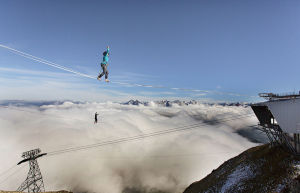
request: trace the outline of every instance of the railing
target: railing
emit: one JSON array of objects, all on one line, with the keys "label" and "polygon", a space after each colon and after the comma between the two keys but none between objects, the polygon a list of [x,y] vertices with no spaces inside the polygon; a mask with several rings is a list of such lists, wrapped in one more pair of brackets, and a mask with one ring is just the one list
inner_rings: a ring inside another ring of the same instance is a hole
[{"label": "railing", "polygon": [[284,93],[277,94],[271,93],[259,93],[259,96],[264,98],[268,100],[284,99],[296,98],[300,98],[300,90],[299,93],[294,92]]}]

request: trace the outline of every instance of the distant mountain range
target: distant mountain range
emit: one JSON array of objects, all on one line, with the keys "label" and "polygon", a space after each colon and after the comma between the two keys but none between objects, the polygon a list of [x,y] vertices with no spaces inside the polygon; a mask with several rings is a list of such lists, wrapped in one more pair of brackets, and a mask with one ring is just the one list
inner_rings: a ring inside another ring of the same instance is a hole
[{"label": "distant mountain range", "polygon": [[[45,105],[60,105],[67,101],[36,101],[20,100],[2,100],[1,102],[0,100],[0,105],[5,106],[9,106],[9,105],[21,107],[28,107],[32,106],[33,107],[37,107]],[[82,102],[71,101],[71,102],[76,104],[80,104]]]},{"label": "distant mountain range", "polygon": [[137,105],[150,106],[150,103],[154,103],[158,105],[167,107],[171,107],[174,105],[185,106],[197,104],[202,104],[211,105],[230,106],[248,106],[251,104],[247,103],[241,103],[237,102],[233,103],[223,103],[225,102],[219,103],[208,103],[198,102],[194,100],[188,101],[175,100],[173,101],[165,100],[149,102],[144,102],[137,100],[129,100],[128,102],[122,103],[120,104],[127,105]]},{"label": "distant mountain range", "polygon": [[22,107],[29,106],[34,106],[51,105],[55,105],[53,104],[57,105],[62,104],[64,103],[61,101],[34,101],[18,100],[2,100],[4,101],[0,101],[0,105],[4,106],[8,106],[10,105]]},{"label": "distant mountain range", "polygon": [[[208,103],[200,102],[193,100],[188,101],[174,100],[173,101],[167,100],[155,101],[147,102],[136,100],[129,100],[129,101],[119,104],[126,105],[134,105],[139,106],[137,105],[147,106],[151,106],[153,103],[160,106],[167,107],[171,107],[175,105],[184,106],[192,105],[197,104],[205,104],[211,106],[215,105],[226,106],[248,106],[251,104],[247,103],[241,103],[237,102],[227,103],[221,102],[223,103]],[[1,102],[0,100],[0,105],[4,106],[8,106],[10,105],[23,107],[28,106],[34,106],[53,105],[60,105],[67,101],[76,104],[81,104],[84,102],[66,100],[64,101],[36,101],[16,100],[2,100]]]}]

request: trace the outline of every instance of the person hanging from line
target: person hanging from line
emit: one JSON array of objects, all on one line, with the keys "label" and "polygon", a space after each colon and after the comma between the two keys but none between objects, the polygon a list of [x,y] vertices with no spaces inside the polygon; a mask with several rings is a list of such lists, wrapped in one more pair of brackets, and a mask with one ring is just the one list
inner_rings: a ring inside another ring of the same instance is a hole
[{"label": "person hanging from line", "polygon": [[101,80],[101,78],[104,74],[105,76],[105,81],[108,82],[109,82],[108,77],[108,72],[107,68],[109,59],[109,46],[107,46],[107,50],[103,52],[103,58],[101,63],[102,73],[101,72],[97,78],[99,80]]},{"label": "person hanging from line", "polygon": [[95,119],[94,123],[95,125],[98,121],[98,115],[99,115],[96,111],[95,115]]}]

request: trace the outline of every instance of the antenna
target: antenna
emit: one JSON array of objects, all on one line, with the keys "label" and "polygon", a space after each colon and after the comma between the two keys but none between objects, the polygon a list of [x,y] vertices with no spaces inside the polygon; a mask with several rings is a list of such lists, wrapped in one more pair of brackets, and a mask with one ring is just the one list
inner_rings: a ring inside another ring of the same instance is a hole
[{"label": "antenna", "polygon": [[37,160],[36,159],[48,154],[44,153],[41,154],[41,150],[39,148],[37,149],[36,149],[25,152],[22,153],[22,157],[25,158],[16,165],[19,165],[28,161],[29,163],[29,172],[28,172],[26,180],[23,182],[17,190],[18,191],[22,192],[27,189],[28,189],[28,193],[32,193],[30,192],[36,193],[41,192],[45,192],[44,185],[41,172],[40,171]]}]

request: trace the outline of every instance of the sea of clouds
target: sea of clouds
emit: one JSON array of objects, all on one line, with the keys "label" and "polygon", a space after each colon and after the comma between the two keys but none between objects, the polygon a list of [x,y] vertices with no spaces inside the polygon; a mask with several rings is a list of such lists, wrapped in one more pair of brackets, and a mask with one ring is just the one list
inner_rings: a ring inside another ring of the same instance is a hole
[{"label": "sea of clouds", "polygon": [[[180,106],[175,104],[171,107],[164,107],[151,102],[146,106],[125,105],[110,102],[100,103],[84,103],[62,102],[64,103],[24,106],[10,106],[10,108],[0,108],[0,149],[1,153],[0,166],[0,173],[14,165],[20,161],[22,152],[36,148],[41,148],[42,152],[48,152],[121,138],[135,136],[198,123],[208,123],[202,127],[116,144],[103,146],[82,151],[73,152],[52,156],[46,156],[38,160],[44,180],[46,190],[59,190],[63,189],[75,192],[120,193],[154,193],[158,192],[173,193],[180,193],[192,182],[199,180],[207,175],[225,161],[247,149],[266,141],[265,137],[249,126],[258,123],[254,115],[241,119],[235,119],[225,122],[217,122],[220,120],[252,112],[251,107],[239,106],[229,106],[198,104]],[[0,177],[0,190],[16,190],[25,179],[28,171],[28,162],[16,167]],[[94,124],[94,112],[99,112],[99,124]]]}]

